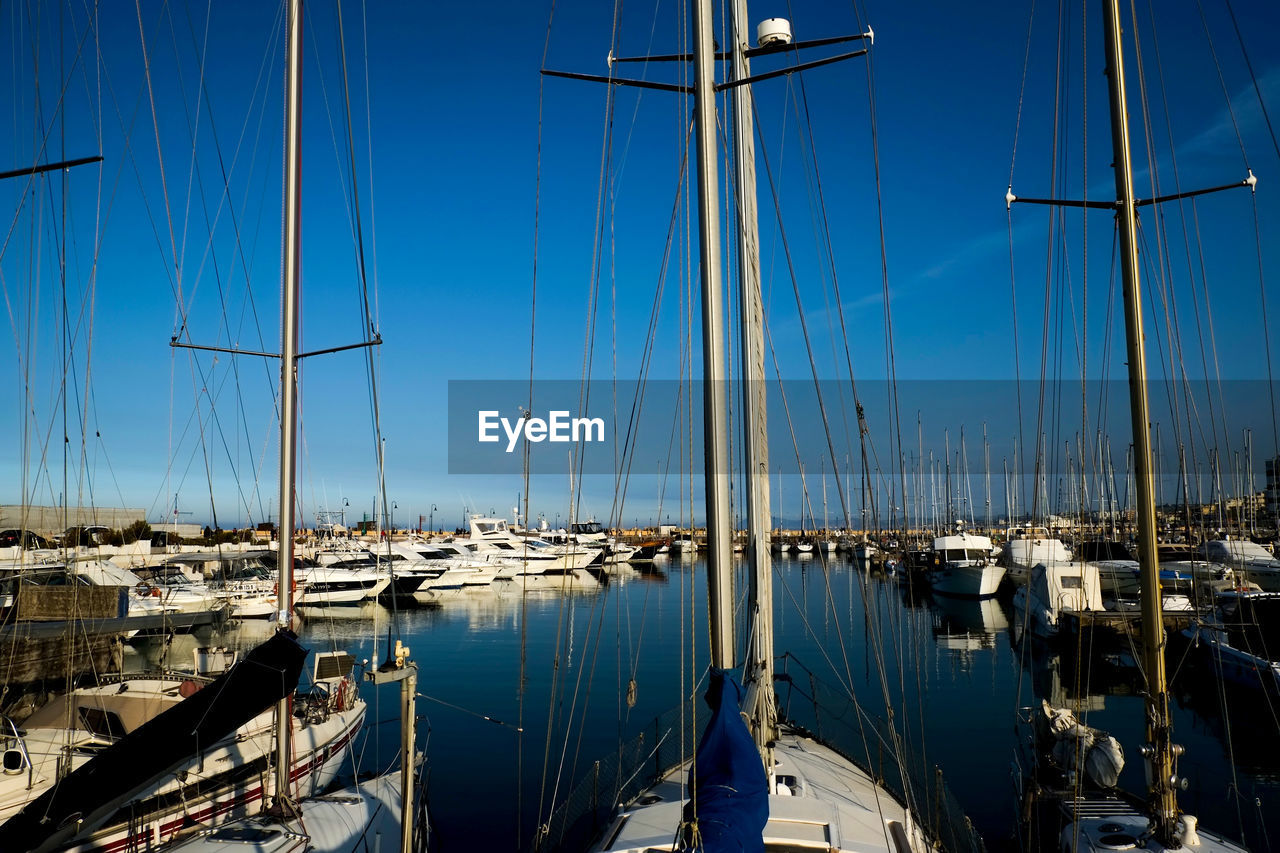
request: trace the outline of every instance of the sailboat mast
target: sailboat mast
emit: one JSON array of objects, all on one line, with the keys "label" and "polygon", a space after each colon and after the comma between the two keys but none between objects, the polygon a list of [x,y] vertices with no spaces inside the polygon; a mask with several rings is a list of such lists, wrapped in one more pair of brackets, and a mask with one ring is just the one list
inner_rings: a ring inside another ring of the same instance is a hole
[{"label": "sailboat mast", "polygon": [[985,504],[986,516],[985,523],[987,528],[986,532],[989,536],[992,528],[991,505],[991,490],[990,449],[987,434],[987,427],[985,421],[983,425],[984,447],[985,498]]},{"label": "sailboat mast", "polygon": [[822,497],[824,514],[824,525],[822,534],[824,538],[828,535],[829,525],[827,495],[827,491],[826,486],[824,460],[820,460],[821,466]]},{"label": "sailboat mast", "polygon": [[1163,846],[1181,846],[1174,838],[1178,811],[1175,788],[1174,759],[1164,656],[1165,642],[1157,552],[1156,525],[1143,328],[1130,142],[1128,130],[1119,0],[1104,0],[1107,61],[1124,307],[1137,498],[1137,520],[1142,591],[1142,622],[1147,689],[1147,745],[1143,751],[1149,763],[1150,799],[1154,836]]},{"label": "sailboat mast", "polygon": [[[297,386],[298,318],[299,310],[301,199],[301,100],[302,0],[289,0],[286,20],[288,61],[285,129],[284,224],[282,303],[280,477],[280,502],[277,594],[279,623],[282,629],[291,628],[294,545],[293,541]],[[277,722],[275,807],[283,809],[290,800],[291,720],[290,697],[285,697],[277,707]]]},{"label": "sailboat mast", "polygon": [[710,0],[699,0],[693,8],[697,171],[702,305],[705,504],[706,510],[708,593],[711,633],[711,660],[713,667],[725,669],[734,665],[732,612],[731,523],[729,504],[729,465],[727,447],[727,423],[720,222],[717,207],[719,196],[717,132],[714,68],[715,59],[713,14]]},{"label": "sailboat mast", "polygon": [[[752,96],[749,83],[732,88],[733,142],[738,239],[738,280],[741,311],[740,318],[744,466],[747,513],[748,608],[753,624],[746,677],[749,687],[751,729],[761,751],[777,736],[773,689],[772,574],[769,534],[770,526],[765,368],[754,141]],[[731,81],[747,80],[751,74],[746,54],[749,31],[746,0],[735,0],[731,5],[732,25]]]}]

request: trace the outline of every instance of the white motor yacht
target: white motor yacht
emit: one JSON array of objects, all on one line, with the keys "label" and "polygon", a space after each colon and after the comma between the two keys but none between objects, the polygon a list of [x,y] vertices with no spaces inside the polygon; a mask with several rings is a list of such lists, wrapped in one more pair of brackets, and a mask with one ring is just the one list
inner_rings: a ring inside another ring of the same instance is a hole
[{"label": "white motor yacht", "polygon": [[929,572],[929,579],[935,594],[981,598],[994,597],[1005,573],[1005,567],[996,564],[992,557],[992,543],[988,537],[971,534],[965,531],[963,522],[956,522],[954,533],[933,539],[933,551],[939,558],[940,564]]},{"label": "white motor yacht", "polygon": [[517,536],[509,528],[505,519],[474,516],[470,520],[471,535],[467,547],[474,547],[474,553],[483,556],[492,554],[518,561],[523,565],[519,574],[566,574],[603,561],[603,553],[600,549],[587,547],[576,543],[558,546],[532,536]]},{"label": "white motor yacht", "polygon": [[1233,569],[1237,579],[1256,583],[1263,591],[1280,592],[1280,563],[1266,547],[1250,540],[1240,539],[1224,539],[1205,542],[1195,553],[1208,562],[1222,564]]},{"label": "white motor yacht", "polygon": [[1050,564],[1068,562],[1072,559],[1071,550],[1059,539],[1051,535],[1046,527],[1027,525],[1007,528],[1005,541],[997,561],[1006,569],[1006,576],[1016,584],[1025,584],[1033,567],[1040,563]]}]

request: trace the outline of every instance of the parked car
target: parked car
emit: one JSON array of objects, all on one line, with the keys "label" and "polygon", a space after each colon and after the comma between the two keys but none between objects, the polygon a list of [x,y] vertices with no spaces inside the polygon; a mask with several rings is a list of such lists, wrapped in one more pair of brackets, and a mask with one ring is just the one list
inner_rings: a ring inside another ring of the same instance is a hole
[{"label": "parked car", "polygon": [[102,545],[107,543],[107,537],[110,532],[109,528],[99,525],[70,526],[61,537],[61,544],[65,547]]},{"label": "parked car", "polygon": [[45,549],[52,547],[49,541],[29,530],[13,529],[0,530],[0,547],[20,547],[28,550]]}]

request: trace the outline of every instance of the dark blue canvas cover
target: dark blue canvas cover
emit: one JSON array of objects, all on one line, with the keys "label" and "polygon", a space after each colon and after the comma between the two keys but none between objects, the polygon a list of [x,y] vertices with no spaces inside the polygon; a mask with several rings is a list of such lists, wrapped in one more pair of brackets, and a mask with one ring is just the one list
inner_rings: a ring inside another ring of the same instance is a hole
[{"label": "dark blue canvas cover", "polygon": [[692,800],[685,807],[686,831],[683,835],[682,850],[706,853],[764,853],[763,830],[768,818],[768,783],[761,757],[750,732],[739,711],[743,689],[729,673],[712,669],[706,698],[713,712],[696,752]]}]

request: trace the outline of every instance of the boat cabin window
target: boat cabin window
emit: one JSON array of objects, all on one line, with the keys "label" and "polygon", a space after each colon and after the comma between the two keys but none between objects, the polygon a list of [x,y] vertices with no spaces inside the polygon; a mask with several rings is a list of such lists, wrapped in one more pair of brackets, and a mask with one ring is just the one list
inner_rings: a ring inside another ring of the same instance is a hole
[{"label": "boat cabin window", "polygon": [[1106,541],[1081,542],[1078,549],[1078,557],[1084,561],[1134,560],[1134,556],[1130,552],[1122,543]]},{"label": "boat cabin window", "polygon": [[216,830],[209,836],[212,840],[232,842],[239,844],[262,844],[282,835],[280,830],[259,825],[237,825]]},{"label": "boat cabin window", "polygon": [[114,712],[92,707],[80,706],[77,709],[81,727],[97,736],[114,739],[122,737],[127,733],[124,725],[119,716]]},{"label": "boat cabin window", "polygon": [[1060,584],[1063,589],[1083,589],[1081,576],[1077,575],[1062,575],[1060,578]]}]

